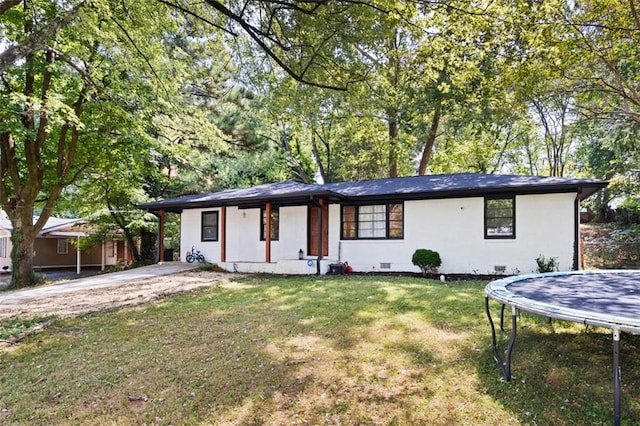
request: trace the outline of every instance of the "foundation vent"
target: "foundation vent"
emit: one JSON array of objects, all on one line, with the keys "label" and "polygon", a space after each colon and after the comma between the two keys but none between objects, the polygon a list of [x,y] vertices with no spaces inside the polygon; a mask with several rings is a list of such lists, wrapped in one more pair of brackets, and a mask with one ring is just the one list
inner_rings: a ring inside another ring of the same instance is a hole
[{"label": "foundation vent", "polygon": [[391,267],[391,263],[380,263],[380,269],[390,269]]}]

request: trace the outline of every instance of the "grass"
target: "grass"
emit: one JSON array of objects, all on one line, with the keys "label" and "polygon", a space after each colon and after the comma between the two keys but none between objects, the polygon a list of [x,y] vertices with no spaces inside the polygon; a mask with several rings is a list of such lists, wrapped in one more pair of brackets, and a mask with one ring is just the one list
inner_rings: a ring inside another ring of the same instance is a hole
[{"label": "grass", "polygon": [[[609,333],[562,322],[549,323],[535,316],[523,315],[513,358],[514,381],[504,384],[491,356],[490,331],[484,311],[484,282],[473,281],[448,284],[418,278],[349,276],[345,277],[261,277],[222,284],[212,289],[169,297],[157,303],[59,321],[54,326],[23,340],[17,349],[0,354],[0,424],[180,425],[185,424],[245,425],[379,425],[610,424],[612,416],[611,341]],[[636,362],[640,339],[625,334],[622,339],[623,403],[623,424],[640,423],[640,363]]]},{"label": "grass", "polygon": [[25,318],[11,317],[13,318],[0,319],[0,341],[7,341],[18,338],[25,333],[39,326],[44,325],[54,320],[54,317],[50,316],[41,317],[40,315],[35,317]]}]

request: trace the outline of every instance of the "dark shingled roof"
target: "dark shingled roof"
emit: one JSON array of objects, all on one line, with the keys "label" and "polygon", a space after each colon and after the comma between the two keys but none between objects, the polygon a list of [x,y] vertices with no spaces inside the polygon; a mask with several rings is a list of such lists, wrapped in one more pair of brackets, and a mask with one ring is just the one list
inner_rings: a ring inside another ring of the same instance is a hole
[{"label": "dark shingled roof", "polygon": [[248,207],[260,204],[267,200],[284,205],[304,204],[315,197],[334,199],[340,196],[330,192],[322,185],[310,185],[289,181],[277,182],[279,183],[265,184],[247,188],[226,190],[217,192],[187,195],[176,198],[141,204],[139,208],[151,211],[163,210],[179,212],[185,208],[192,208],[213,207],[225,205],[244,206]]},{"label": "dark shingled roof", "polygon": [[591,179],[464,173],[458,174],[430,175],[346,182],[318,185],[310,185],[287,181],[241,189],[226,190],[218,192],[189,195],[176,198],[141,204],[139,208],[150,211],[162,210],[179,212],[186,208],[202,208],[229,205],[245,207],[252,207],[261,205],[268,201],[280,205],[301,205],[319,198],[345,202],[374,201],[380,199],[426,199],[496,195],[503,194],[531,194],[575,192],[581,201],[609,184],[605,181]]},{"label": "dark shingled roof", "polygon": [[324,185],[329,189],[346,197],[384,197],[397,195],[401,198],[442,198],[460,196],[485,195],[504,193],[528,194],[535,193],[576,192],[581,187],[584,193],[581,199],[585,198],[609,183],[592,179],[585,179],[552,177],[464,173],[456,174],[430,175],[346,182]]}]

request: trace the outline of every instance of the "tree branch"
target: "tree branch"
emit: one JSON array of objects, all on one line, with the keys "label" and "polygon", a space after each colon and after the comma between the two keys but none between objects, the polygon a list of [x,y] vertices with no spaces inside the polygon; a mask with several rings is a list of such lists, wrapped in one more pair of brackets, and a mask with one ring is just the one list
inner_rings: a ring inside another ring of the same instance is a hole
[{"label": "tree branch", "polygon": [[71,22],[76,18],[80,9],[87,1],[81,1],[69,11],[59,17],[38,31],[31,32],[25,41],[15,45],[9,46],[0,56],[0,75],[9,70],[18,60],[24,58],[38,50],[43,48],[47,40]]},{"label": "tree branch", "polygon": [[153,74],[156,78],[158,82],[167,96],[169,96],[169,92],[163,83],[161,79],[155,70],[148,57],[141,50],[125,28],[113,17],[112,20],[124,34],[134,48],[143,59]]},{"label": "tree branch", "polygon": [[165,0],[156,0],[160,3],[170,7],[178,10],[181,12],[191,16],[224,32],[235,37],[237,34],[227,28],[217,24],[210,20],[179,5]]},{"label": "tree branch", "polygon": [[304,76],[296,72],[283,61],[261,38],[260,31],[251,25],[240,16],[236,14],[221,3],[215,0],[204,0],[208,5],[212,6],[215,10],[236,22],[245,32],[267,55],[270,58],[292,78],[301,83],[321,88],[342,91],[346,91],[348,87],[343,87],[311,81],[304,78]]},{"label": "tree branch", "polygon": [[5,0],[0,3],[0,15],[4,13],[13,7],[21,3],[23,1],[21,0]]}]

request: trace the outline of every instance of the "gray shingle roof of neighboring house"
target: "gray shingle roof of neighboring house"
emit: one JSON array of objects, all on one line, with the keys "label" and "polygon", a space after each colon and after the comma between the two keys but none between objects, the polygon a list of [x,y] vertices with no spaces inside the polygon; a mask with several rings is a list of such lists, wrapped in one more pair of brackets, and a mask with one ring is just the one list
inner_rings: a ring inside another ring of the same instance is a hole
[{"label": "gray shingle roof of neighboring house", "polygon": [[[78,218],[66,219],[64,218],[50,217],[47,221],[42,229],[39,234],[42,235],[64,228],[66,228],[72,225],[84,223],[84,219]],[[10,232],[13,230],[12,225],[9,219],[5,217],[0,217],[0,228]],[[34,217],[34,221],[36,221],[38,217]]]},{"label": "gray shingle roof of neighboring house", "polygon": [[608,185],[606,181],[591,179],[464,173],[454,174],[432,175],[369,180],[311,185],[287,181],[244,188],[192,195],[142,204],[137,207],[150,211],[164,210],[174,212],[179,212],[186,208],[202,208],[228,205],[252,207],[268,202],[282,205],[301,205],[318,198],[346,202],[371,201],[382,199],[425,199],[497,195],[502,194],[531,194],[575,192],[580,201]]}]

